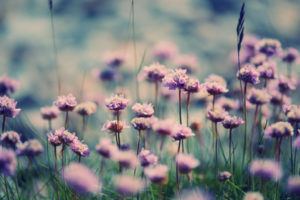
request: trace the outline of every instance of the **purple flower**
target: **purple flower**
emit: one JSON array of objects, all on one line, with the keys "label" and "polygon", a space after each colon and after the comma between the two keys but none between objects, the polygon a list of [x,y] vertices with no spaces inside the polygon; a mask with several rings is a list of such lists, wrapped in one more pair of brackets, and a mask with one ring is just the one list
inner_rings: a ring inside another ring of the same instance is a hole
[{"label": "purple flower", "polygon": [[62,111],[66,112],[71,111],[76,107],[77,103],[76,98],[71,94],[66,95],[68,96],[58,96],[57,102],[56,100],[54,103],[54,105],[58,107],[60,111]]},{"label": "purple flower", "polygon": [[174,62],[176,67],[180,69],[184,69],[188,71],[186,72],[189,73],[189,74],[196,70],[197,67],[199,67],[199,63],[198,59],[195,55],[191,54],[184,54],[186,55],[181,55],[177,57],[176,57]]},{"label": "purple flower", "polygon": [[63,169],[62,177],[65,182],[68,186],[72,188],[72,189],[75,193],[83,195],[84,194],[89,194],[89,193],[93,194],[97,194],[101,189],[101,183],[98,178],[96,174],[83,164],[71,162],[68,166]]},{"label": "purple flower", "polygon": [[138,178],[132,176],[126,175],[120,175],[122,176],[118,176],[115,180],[115,186],[119,194],[123,196],[128,196],[133,195],[137,193],[142,191],[144,187],[144,184],[142,180]]},{"label": "purple flower", "polygon": [[104,54],[103,60],[105,64],[109,67],[114,68],[119,67],[124,63],[126,59],[124,53],[117,51],[113,51],[115,52],[108,52]]},{"label": "purple flower", "polygon": [[216,105],[220,105],[225,111],[229,111],[238,109],[239,105],[239,101],[237,100],[233,100],[225,97],[221,97],[216,101]]},{"label": "purple flower", "polygon": [[186,86],[189,80],[189,76],[186,74],[186,70],[181,69],[177,69],[170,72],[166,75],[162,81],[164,86],[169,88],[171,90],[180,89],[184,89]]},{"label": "purple flower", "polygon": [[216,106],[214,110],[209,110],[207,113],[208,118],[213,122],[215,122],[215,123],[223,121],[224,119],[228,114],[226,111]]},{"label": "purple flower", "polygon": [[266,54],[257,54],[257,55],[253,57],[250,59],[250,63],[254,65],[256,67],[258,67],[266,62],[267,58],[265,55]]},{"label": "purple flower", "polygon": [[76,133],[71,133],[67,130],[64,130],[66,129],[62,127],[62,128],[57,129],[54,134],[57,136],[58,136],[59,139],[63,144],[68,145],[72,144],[73,141],[78,140],[78,137],[74,134]]},{"label": "purple flower", "polygon": [[17,80],[10,78],[5,74],[1,77],[0,78],[0,96],[6,95],[10,95],[10,94],[14,93],[14,92],[19,86],[19,82]]},{"label": "purple flower", "polygon": [[199,81],[197,79],[191,78],[190,78],[185,88],[184,89],[185,91],[191,93],[195,93],[199,92],[200,88]]},{"label": "purple flower", "polygon": [[107,130],[111,133],[121,132],[119,133],[121,133],[124,128],[130,128],[126,123],[125,121],[120,121],[119,124],[119,130],[117,124],[117,120],[109,121],[107,120],[103,126],[101,130],[103,130],[101,131]]},{"label": "purple flower", "polygon": [[171,135],[174,139],[175,140],[181,140],[186,139],[191,136],[193,136],[196,134],[192,133],[192,132],[191,128],[187,127],[184,125],[177,125],[174,129],[173,134]]},{"label": "purple flower", "polygon": [[259,177],[259,178],[267,180],[272,180],[276,182],[279,181],[282,175],[281,167],[280,167],[279,163],[276,162],[271,160],[260,160],[256,159],[258,160],[254,160],[250,163],[249,170],[250,174],[253,176]]},{"label": "purple flower", "polygon": [[83,102],[85,103],[81,103],[76,106],[74,111],[78,113],[80,115],[84,116],[88,116],[94,114],[96,112],[97,106],[94,102]]},{"label": "purple flower", "polygon": [[252,88],[249,93],[248,96],[248,101],[253,104],[260,105],[262,105],[268,103],[270,101],[271,97],[266,91],[267,90],[261,90],[253,88]]},{"label": "purple flower", "polygon": [[[296,138],[293,143],[293,147],[297,149],[300,149],[300,136],[296,137]],[[298,132],[299,132],[299,131],[298,130]]]},{"label": "purple flower", "polygon": [[151,128],[151,126],[149,118],[139,117],[140,118],[136,118],[132,119],[131,123],[136,130],[145,130]]},{"label": "purple flower", "polygon": [[245,35],[244,37],[243,44],[243,48],[246,50],[251,52],[252,54],[253,56],[255,52],[255,46],[259,40],[258,38],[252,35]]},{"label": "purple flower", "polygon": [[224,172],[220,172],[218,175],[218,179],[220,182],[224,182],[230,179],[231,175],[232,176],[230,172],[226,171],[222,171]]},{"label": "purple flower", "polygon": [[117,71],[110,68],[106,68],[101,70],[96,69],[92,72],[95,77],[98,78],[103,81],[113,81],[117,79],[119,74],[118,75]]},{"label": "purple flower", "polygon": [[178,47],[174,44],[170,42],[164,41],[160,41],[153,47],[152,52],[152,53],[155,58],[156,59],[160,61],[164,61],[173,57],[178,54]]},{"label": "purple flower", "polygon": [[49,132],[47,135],[49,143],[55,147],[61,145],[62,143],[63,142],[59,139],[58,135],[53,133],[54,132]]},{"label": "purple flower", "polygon": [[223,85],[219,82],[213,81],[209,81],[211,82],[207,82],[203,84],[201,84],[201,88],[202,88],[208,92],[209,94],[214,95],[219,95],[225,93],[229,92],[228,91],[228,88],[227,90],[226,85]]},{"label": "purple flower", "polygon": [[288,121],[293,124],[294,123],[299,123],[300,121],[300,107],[298,106],[294,106],[293,108],[288,111],[286,109],[285,111]]},{"label": "purple flower", "polygon": [[132,109],[134,113],[135,113],[137,117],[150,117],[154,114],[154,110],[152,104],[148,104],[144,103],[143,104],[137,103],[132,106]]},{"label": "purple flower", "polygon": [[99,140],[99,142],[96,147],[96,150],[99,154],[105,158],[111,158],[114,153],[118,151],[118,147],[116,145],[112,144],[111,139],[107,138],[103,138]]},{"label": "purple flower", "polygon": [[50,107],[46,106],[48,107],[42,107],[40,110],[42,118],[46,120],[51,120],[57,118],[57,117],[60,112],[57,106],[48,106]]},{"label": "purple flower", "polygon": [[241,118],[240,117],[227,115],[222,122],[223,127],[227,129],[231,129],[236,128],[240,125],[244,123],[244,120]]},{"label": "purple flower", "polygon": [[264,199],[261,193],[257,192],[247,192],[244,197],[243,200],[264,200]]},{"label": "purple flower", "polygon": [[256,84],[260,82],[259,79],[259,75],[260,75],[256,68],[251,64],[247,64],[239,70],[237,74],[238,79],[244,81],[246,83]]},{"label": "purple flower", "polygon": [[139,165],[139,161],[137,157],[135,152],[130,150],[126,151],[119,151],[121,150],[114,152],[113,156],[112,154],[112,159],[120,164],[122,167],[127,168],[135,168]]},{"label": "purple flower", "polygon": [[169,136],[173,135],[173,132],[174,128],[173,128],[175,124],[172,120],[168,119],[164,120],[159,120],[154,123],[153,122],[152,128],[158,135]]},{"label": "purple flower", "polygon": [[17,116],[21,110],[16,108],[17,102],[13,101],[15,100],[6,96],[2,96],[1,98],[0,96],[0,115],[2,115],[6,117],[11,117],[13,118]]},{"label": "purple flower", "polygon": [[286,77],[281,75],[280,77],[279,75],[279,80],[278,85],[279,91],[283,94],[285,94],[291,90],[295,90],[296,88],[296,87],[293,81],[292,81]]},{"label": "purple flower", "polygon": [[74,140],[72,143],[71,148],[72,151],[79,156],[88,157],[90,155],[90,151],[88,147],[88,145],[84,144],[78,140]]},{"label": "purple flower", "polygon": [[0,147],[0,173],[3,174],[5,175],[3,176],[10,176],[14,175],[16,168],[17,162],[14,151],[6,149],[2,147]]},{"label": "purple flower", "polygon": [[287,50],[283,52],[282,61],[292,64],[293,63],[298,59],[299,55],[298,50],[294,48],[288,48]]},{"label": "purple flower", "polygon": [[6,131],[8,132],[4,132],[1,136],[1,140],[2,144],[8,145],[9,146],[13,148],[17,147],[16,146],[20,141],[20,136],[17,132],[13,131]]},{"label": "purple flower", "polygon": [[160,63],[154,63],[148,66],[145,66],[138,76],[139,81],[140,80],[144,80],[145,79],[150,82],[161,82],[162,80],[168,72],[168,71],[165,65],[161,65]]},{"label": "purple flower", "polygon": [[124,97],[124,95],[119,94],[115,94],[113,95],[109,98],[105,99],[105,104],[106,106],[109,110],[118,111],[122,110],[126,108],[129,102],[129,100],[128,99]]},{"label": "purple flower", "polygon": [[294,176],[292,176],[288,178],[287,185],[287,189],[288,193],[294,195],[298,195],[299,197],[300,193],[300,176],[298,175]]},{"label": "purple flower", "polygon": [[153,153],[149,150],[143,149],[142,149],[138,156],[138,157],[140,161],[141,166],[146,167],[150,166],[148,165],[153,165],[157,163],[158,161],[158,157]]},{"label": "purple flower", "polygon": [[277,90],[275,89],[271,89],[269,92],[271,96],[270,102],[271,104],[280,106],[282,102],[280,101],[283,101],[283,104],[289,104],[291,103],[291,99],[285,95],[283,95],[283,99],[280,98],[282,98],[282,94]]},{"label": "purple flower", "polygon": [[261,39],[255,46],[256,50],[261,53],[265,54],[266,56],[270,57],[274,55],[278,55],[280,54],[282,50],[281,48],[281,44],[278,40],[270,39]]},{"label": "purple flower", "polygon": [[180,153],[176,157],[176,164],[178,167],[180,173],[186,174],[190,172],[193,169],[199,165],[199,161],[196,159],[195,159],[193,155]]},{"label": "purple flower", "polygon": [[163,184],[167,179],[168,167],[166,165],[162,165],[158,164],[160,165],[152,166],[148,167],[144,169],[144,172],[147,178],[152,182],[158,184]]},{"label": "purple flower", "polygon": [[43,151],[44,150],[43,147],[39,141],[35,139],[30,139],[32,140],[29,140],[24,143],[20,143],[17,147],[17,155],[22,156],[26,156],[31,157],[40,155]]},{"label": "purple flower", "polygon": [[215,200],[214,195],[209,192],[205,190],[197,188],[193,188],[193,189],[184,190],[182,193],[182,194],[179,195],[174,199],[179,200],[183,199],[186,200]]},{"label": "purple flower", "polygon": [[216,82],[220,84],[220,85],[224,85],[226,88],[227,84],[224,78],[220,76],[215,74],[212,74],[208,76],[205,80],[206,83],[211,82]]},{"label": "purple flower", "polygon": [[294,131],[293,132],[293,128],[290,123],[286,122],[277,122],[267,127],[264,132],[265,137],[268,138],[272,137],[274,138],[288,136],[292,136]]},{"label": "purple flower", "polygon": [[276,63],[273,61],[267,61],[269,62],[265,62],[261,65],[259,65],[257,69],[260,74],[260,78],[267,79],[275,79],[276,77],[277,70]]}]

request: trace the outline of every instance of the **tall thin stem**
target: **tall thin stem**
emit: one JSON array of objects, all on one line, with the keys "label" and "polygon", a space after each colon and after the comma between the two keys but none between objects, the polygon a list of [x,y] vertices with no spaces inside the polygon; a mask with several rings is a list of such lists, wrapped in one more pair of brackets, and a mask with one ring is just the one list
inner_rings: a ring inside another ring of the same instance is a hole
[{"label": "tall thin stem", "polygon": [[9,194],[8,187],[7,177],[4,175],[5,188],[7,199],[10,200]]},{"label": "tall thin stem", "polygon": [[155,112],[157,112],[158,108],[158,83],[159,83],[156,79],[155,84],[155,108],[154,106]]},{"label": "tall thin stem", "polygon": [[66,111],[65,123],[64,124],[65,129],[67,129],[68,123],[68,114],[69,116],[68,111]]},{"label": "tall thin stem", "polygon": [[52,120],[50,118],[48,121],[48,128],[50,132],[52,129]]},{"label": "tall thin stem", "polygon": [[247,86],[247,82],[244,83],[244,88],[243,109],[245,123],[244,134],[244,147],[243,151],[242,166],[244,166],[245,158],[246,154],[247,156],[247,162],[248,160],[248,147],[247,136],[248,138],[247,133],[247,111],[246,102]]},{"label": "tall thin stem", "polygon": [[[180,197],[180,188],[179,175],[179,171],[177,162],[175,160],[176,164],[176,182],[177,190]],[[179,140],[178,147],[177,156],[180,152],[181,142],[181,140]]]},{"label": "tall thin stem", "polygon": [[218,174],[218,133],[217,126],[217,122],[215,122],[215,166],[216,174]]},{"label": "tall thin stem", "polygon": [[291,169],[291,173],[294,174],[293,163],[293,138],[294,137],[290,136],[290,157]]},{"label": "tall thin stem", "polygon": [[[190,99],[190,92],[187,93],[186,109],[186,126],[189,127],[189,113]],[[186,139],[187,150],[188,154],[190,152],[189,143],[189,138]]]},{"label": "tall thin stem", "polygon": [[54,146],[54,155],[55,169],[55,177],[56,181],[55,179],[56,192],[57,200],[59,200],[59,190],[57,180],[58,175],[57,164],[57,148],[58,147]]},{"label": "tall thin stem", "polygon": [[232,165],[231,152],[232,138],[232,130],[230,127],[229,132],[229,158],[230,164],[231,174],[233,170]]},{"label": "tall thin stem", "polygon": [[138,139],[137,150],[136,154],[138,155],[140,146],[141,136],[141,132],[139,129],[138,134],[139,134]]},{"label": "tall thin stem", "polygon": [[2,133],[4,133],[5,127],[5,119],[7,118],[3,115],[2,128]]},{"label": "tall thin stem", "polygon": [[253,156],[253,141],[255,133],[256,126],[257,122],[258,111],[259,109],[259,105],[256,105],[254,114],[253,118],[253,122],[251,131],[250,142],[249,140],[250,160],[251,160]]},{"label": "tall thin stem", "polygon": [[120,138],[120,111],[117,111],[117,131],[118,145],[119,149],[121,145]]},{"label": "tall thin stem", "polygon": [[177,90],[179,91],[178,94],[179,102],[179,106],[178,104],[179,108],[179,121],[181,125],[182,123],[182,117],[181,112],[182,114],[181,109],[181,89]]}]

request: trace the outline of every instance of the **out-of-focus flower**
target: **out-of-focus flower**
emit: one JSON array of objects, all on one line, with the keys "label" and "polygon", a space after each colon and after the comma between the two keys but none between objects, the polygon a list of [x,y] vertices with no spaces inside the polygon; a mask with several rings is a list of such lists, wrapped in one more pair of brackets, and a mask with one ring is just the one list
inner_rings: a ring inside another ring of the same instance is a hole
[{"label": "out-of-focus flower", "polygon": [[49,143],[55,147],[61,145],[62,143],[63,142],[59,139],[58,135],[53,133],[54,132],[49,132],[47,135]]},{"label": "out-of-focus flower", "polygon": [[31,139],[23,143],[21,143],[18,145],[17,146],[17,155],[22,156],[26,156],[31,157],[40,155],[43,151],[44,150],[43,147],[39,141],[35,139]]},{"label": "out-of-focus flower", "polygon": [[294,48],[288,48],[287,50],[283,52],[282,59],[282,61],[292,64],[292,63],[296,63],[294,62],[298,59],[299,55],[298,50]]},{"label": "out-of-focus flower", "polygon": [[264,136],[268,138],[272,137],[275,138],[279,137],[292,136],[293,134],[293,128],[290,123],[286,122],[277,122],[267,127],[264,132]]},{"label": "out-of-focus flower", "polygon": [[64,130],[66,129],[62,127],[63,128],[56,129],[54,134],[57,136],[58,136],[59,139],[63,144],[68,145],[72,144],[73,141],[78,140],[78,137],[74,134],[76,133],[71,133],[67,130]]},{"label": "out-of-focus flower", "polygon": [[71,149],[73,152],[79,156],[88,157],[90,155],[90,151],[88,147],[88,145],[84,144],[80,141],[78,140],[76,140],[72,142]]},{"label": "out-of-focus flower", "polygon": [[[300,136],[298,136],[293,142],[293,144],[294,148],[299,149],[300,149]],[[298,130],[298,132],[299,132],[299,131]]]},{"label": "out-of-focus flower", "polygon": [[127,168],[134,168],[138,166],[139,165],[139,161],[134,151],[129,150],[127,151],[119,151],[121,150],[114,152],[113,156],[112,154],[112,159],[120,164],[122,167]]},{"label": "out-of-focus flower", "polygon": [[244,49],[248,50],[246,51],[251,51],[251,52],[254,56],[255,50],[255,46],[259,40],[258,38],[252,35],[245,35],[244,37],[243,44],[242,44]]},{"label": "out-of-focus flower", "polygon": [[160,165],[152,166],[148,167],[144,169],[144,172],[147,178],[153,183],[159,184],[163,184],[167,179],[168,167],[166,165],[162,165],[158,164]]},{"label": "out-of-focus flower", "polygon": [[158,161],[158,157],[153,153],[149,150],[143,149],[142,149],[138,156],[138,157],[140,161],[141,166],[146,167],[150,165],[153,165],[157,163]]},{"label": "out-of-focus flower", "polygon": [[267,58],[265,55],[266,54],[257,54],[257,55],[253,57],[250,59],[250,63],[254,65],[256,67],[260,66],[261,65],[266,62]]},{"label": "out-of-focus flower", "polygon": [[247,192],[244,196],[243,200],[264,200],[264,198],[260,192]]},{"label": "out-of-focus flower", "polygon": [[129,128],[131,127],[127,125],[125,121],[120,121],[119,124],[119,130],[117,124],[117,120],[108,121],[108,119],[103,126],[101,130],[103,130],[101,131],[107,130],[111,133],[121,132],[119,133],[121,133],[124,128]]},{"label": "out-of-focus flower", "polygon": [[179,172],[184,174],[188,173],[193,169],[199,165],[199,161],[198,160],[194,158],[194,156],[190,154],[185,154],[181,153],[176,156],[176,165],[178,166]]},{"label": "out-of-focus flower", "polygon": [[152,53],[155,58],[156,59],[160,61],[164,61],[168,59],[173,58],[176,54],[177,56],[178,51],[178,47],[174,44],[170,42],[164,41],[160,41],[153,47],[152,52]]},{"label": "out-of-focus flower", "polygon": [[291,111],[295,109],[300,109],[300,106],[291,104],[287,105],[283,105],[282,108],[282,109],[286,116],[290,111]]},{"label": "out-of-focus flower", "polygon": [[5,74],[1,77],[0,78],[0,96],[7,95],[9,95],[15,92],[15,91],[19,86],[19,82],[16,80],[9,77]]},{"label": "out-of-focus flower", "polygon": [[224,182],[230,179],[231,175],[232,176],[230,172],[226,171],[222,171],[224,172],[220,172],[218,175],[218,179],[220,182]]},{"label": "out-of-focus flower", "polygon": [[176,200],[182,200],[180,199],[189,200],[215,200],[215,198],[212,193],[209,192],[205,190],[197,188],[192,188],[194,189],[190,189],[182,191],[182,194],[181,194],[174,198]]},{"label": "out-of-focus flower", "polygon": [[18,143],[22,141],[20,141],[20,136],[17,132],[13,131],[6,131],[8,132],[4,132],[1,136],[1,143],[5,145],[7,145],[13,148],[15,148]]},{"label": "out-of-focus flower", "polygon": [[158,120],[157,122],[153,123],[152,128],[158,135],[169,136],[173,135],[174,128],[173,128],[175,124],[172,120],[168,119],[164,120]]},{"label": "out-of-focus flower", "polygon": [[114,153],[118,151],[118,147],[116,145],[112,144],[111,139],[107,138],[101,138],[103,139],[99,139],[99,143],[96,146],[96,150],[99,154],[105,158],[111,158]]},{"label": "out-of-focus flower", "polygon": [[186,55],[181,55],[175,58],[174,63],[176,67],[180,69],[184,69],[187,70],[187,73],[191,73],[194,72],[199,65],[199,63],[198,59],[195,55],[191,54],[184,54]]},{"label": "out-of-focus flower", "polygon": [[299,197],[300,193],[300,176],[298,175],[294,176],[292,176],[288,178],[287,185],[287,189],[288,193],[294,195],[298,195]]},{"label": "out-of-focus flower", "polygon": [[103,57],[103,60],[105,64],[109,67],[114,68],[119,67],[125,62],[126,58],[124,54],[124,53],[118,51],[114,51],[112,52],[106,52]]},{"label": "out-of-focus flower", "polygon": [[244,123],[244,120],[241,118],[240,117],[227,115],[222,122],[223,127],[227,129],[231,129],[236,128],[240,125]]},{"label": "out-of-focus flower", "polygon": [[16,108],[17,102],[15,102],[15,100],[6,96],[2,96],[1,98],[0,96],[0,115],[2,115],[6,117],[11,117],[13,118],[17,116],[21,110]]},{"label": "out-of-focus flower", "polygon": [[293,124],[294,123],[299,123],[300,121],[300,107],[298,106],[294,106],[289,110],[287,112],[287,108],[285,106],[284,108],[286,109],[282,109],[285,111],[288,121]]},{"label": "out-of-focus flower", "polygon": [[285,95],[283,93],[283,98],[282,95],[279,91],[275,89],[271,89],[270,91],[269,89],[269,93],[271,96],[270,103],[274,105],[280,106],[282,102],[283,104],[284,105],[289,104],[291,103],[291,99]]},{"label": "out-of-focus flower", "polygon": [[131,122],[131,123],[136,130],[143,130],[150,129],[151,127],[150,121],[149,118],[139,117],[137,118],[133,118]]},{"label": "out-of-focus flower", "polygon": [[210,74],[205,80],[205,82],[216,82],[220,84],[220,85],[224,85],[226,88],[227,84],[224,78],[218,75],[214,74]]},{"label": "out-of-focus flower", "polygon": [[190,78],[185,88],[184,89],[186,92],[195,93],[199,92],[200,88],[199,81],[197,79],[191,78]]},{"label": "out-of-focus flower", "polygon": [[60,111],[66,112],[71,111],[76,107],[77,103],[76,98],[71,94],[66,95],[68,96],[58,96],[58,97],[57,101],[54,102],[54,105],[58,107]]},{"label": "out-of-focus flower", "polygon": [[229,90],[225,87],[227,86],[220,83],[221,82],[213,81],[208,81],[210,82],[206,82],[202,84],[201,85],[200,87],[204,90],[208,92],[209,94],[214,95],[219,95],[225,93],[229,92],[227,91]]},{"label": "out-of-focus flower", "polygon": [[101,189],[101,183],[98,178],[96,174],[83,164],[71,162],[68,166],[63,169],[63,174],[62,172],[63,179],[68,186],[72,188],[72,189],[75,193],[83,195],[86,194],[94,194],[98,193]]},{"label": "out-of-focus flower", "polygon": [[186,139],[191,136],[192,136],[196,135],[192,132],[191,128],[187,127],[184,125],[177,125],[174,129],[173,134],[171,135],[174,139],[175,140],[181,140]]},{"label": "out-of-focus flower", "polygon": [[119,75],[116,70],[110,68],[107,68],[103,69],[96,69],[92,70],[92,76],[103,81],[113,81],[117,79]]},{"label": "out-of-focus flower", "polygon": [[45,106],[47,107],[42,107],[40,110],[42,118],[46,120],[51,120],[57,118],[57,117],[60,112],[57,106]]},{"label": "out-of-focus flower", "polygon": [[216,123],[219,122],[223,121],[224,119],[228,114],[226,111],[217,106],[215,106],[214,110],[208,110],[207,115],[207,116],[211,121]]},{"label": "out-of-focus flower", "polygon": [[148,66],[144,66],[144,67],[138,76],[139,81],[140,80],[144,80],[144,79],[150,82],[161,82],[163,78],[164,78],[168,71],[165,65],[163,65],[159,63],[154,63]]},{"label": "out-of-focus flower", "polygon": [[282,50],[281,48],[281,44],[278,40],[272,39],[261,39],[255,46],[256,50],[261,53],[265,54],[266,56],[270,57],[274,55],[278,55],[280,54]]},{"label": "out-of-focus flower", "polygon": [[142,180],[138,178],[132,176],[126,175],[122,175],[115,178],[115,186],[117,190],[118,193],[123,196],[128,196],[133,195],[137,193],[142,191],[144,187],[144,184]]},{"label": "out-of-focus flower", "polygon": [[221,98],[217,99],[216,104],[221,106],[225,111],[229,111],[238,109],[239,105],[239,104],[238,100],[234,100],[224,97],[219,97]]},{"label": "out-of-focus flower", "polygon": [[192,120],[190,127],[192,130],[192,131],[197,132],[201,130],[203,126],[202,123],[202,121],[200,120],[194,120],[193,122]]},{"label": "out-of-focus flower", "polygon": [[154,113],[153,105],[152,104],[148,104],[144,103],[143,104],[137,103],[132,106],[132,108],[133,112],[137,115],[135,116],[142,117],[151,117]]},{"label": "out-of-focus flower", "polygon": [[256,159],[258,160],[254,160],[250,163],[249,170],[250,174],[253,176],[259,177],[259,178],[267,180],[272,180],[276,182],[279,181],[282,175],[281,167],[280,167],[279,163],[276,162],[271,160],[260,160]]},{"label": "out-of-focus flower", "polygon": [[267,61],[269,62],[264,62],[263,64],[258,66],[257,69],[260,74],[260,78],[267,79],[274,79],[276,78],[276,74],[277,70],[276,63],[273,61]]},{"label": "out-of-focus flower", "polygon": [[278,85],[279,91],[283,94],[285,94],[291,90],[295,90],[296,88],[296,87],[293,81],[292,81],[286,77],[281,75],[278,80],[279,80]]},{"label": "out-of-focus flower", "polygon": [[262,105],[268,103],[270,101],[271,97],[267,92],[266,90],[262,90],[253,88],[249,91],[248,97],[248,101],[253,104],[260,105]]},{"label": "out-of-focus flower", "polygon": [[246,83],[256,84],[260,82],[259,79],[259,75],[260,75],[256,68],[251,64],[246,64],[238,71],[237,75],[238,79],[244,81]]},{"label": "out-of-focus flower", "polygon": [[119,94],[115,94],[113,95],[109,98],[105,99],[105,104],[106,106],[109,110],[118,111],[122,110],[126,108],[129,102],[129,100],[128,99],[123,96],[125,95]]},{"label": "out-of-focus flower", "polygon": [[16,157],[14,151],[0,147],[0,173],[3,174],[5,175],[3,176],[9,176],[14,175],[16,168],[17,162]]},{"label": "out-of-focus flower", "polygon": [[96,112],[97,106],[94,102],[83,102],[85,103],[81,103],[76,106],[74,111],[78,113],[80,115],[84,116],[88,116],[94,114]]},{"label": "out-of-focus flower", "polygon": [[184,89],[186,86],[189,80],[189,76],[186,74],[186,70],[181,69],[177,69],[170,72],[164,77],[162,81],[164,86],[169,88],[171,90],[180,89]]}]

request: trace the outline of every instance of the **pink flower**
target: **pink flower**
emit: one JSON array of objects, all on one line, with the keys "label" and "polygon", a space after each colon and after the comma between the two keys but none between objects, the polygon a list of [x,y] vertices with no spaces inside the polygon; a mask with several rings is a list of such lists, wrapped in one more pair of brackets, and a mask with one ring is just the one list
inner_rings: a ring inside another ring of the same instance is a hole
[{"label": "pink flower", "polygon": [[57,100],[57,101],[54,102],[54,105],[58,107],[59,109],[60,110],[65,112],[70,111],[71,111],[76,107],[77,103],[76,98],[71,94],[66,95],[68,96],[59,96]]},{"label": "pink flower", "polygon": [[46,106],[48,107],[43,107],[40,109],[42,118],[46,120],[51,120],[57,118],[57,117],[60,112],[57,106],[52,106],[50,107]]}]

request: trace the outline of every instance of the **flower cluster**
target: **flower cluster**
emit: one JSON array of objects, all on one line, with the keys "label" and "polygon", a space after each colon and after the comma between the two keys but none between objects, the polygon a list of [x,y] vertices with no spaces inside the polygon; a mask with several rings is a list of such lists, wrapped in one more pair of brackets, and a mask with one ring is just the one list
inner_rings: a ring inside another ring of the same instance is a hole
[{"label": "flower cluster", "polygon": [[246,83],[257,84],[260,82],[259,79],[260,74],[255,67],[251,64],[247,64],[239,70],[237,74],[238,79],[241,80]]},{"label": "flower cluster", "polygon": [[66,95],[68,96],[58,96],[58,98],[54,103],[54,105],[58,107],[60,111],[66,112],[71,111],[76,107],[77,103],[76,98],[71,94]]},{"label": "flower cluster", "polygon": [[292,136],[294,132],[293,133],[293,128],[290,123],[286,122],[277,122],[266,128],[264,133],[265,137],[269,138],[271,137],[275,138],[287,136]]},{"label": "flower cluster", "polygon": [[143,80],[145,79],[150,82],[161,82],[163,78],[164,78],[168,71],[165,65],[163,65],[158,63],[154,63],[148,66],[145,66],[138,76],[139,80]]},{"label": "flower cluster", "polygon": [[5,74],[1,77],[0,78],[0,96],[9,95],[15,92],[15,91],[19,86],[19,82],[16,80],[9,77]]},{"label": "flower cluster", "polygon": [[40,110],[42,118],[46,120],[51,120],[57,118],[57,117],[60,112],[57,106],[49,106],[45,107],[42,107]]},{"label": "flower cluster", "polygon": [[129,102],[129,100],[128,99],[123,96],[125,95],[114,94],[116,95],[113,95],[109,98],[105,99],[105,104],[106,106],[109,110],[118,111],[122,110],[126,108]]},{"label": "flower cluster", "polygon": [[78,113],[80,115],[84,116],[88,116],[94,114],[96,112],[97,106],[94,102],[83,102],[85,103],[81,103],[76,106],[74,111]]},{"label": "flower cluster", "polygon": [[281,168],[277,162],[270,160],[254,160],[250,163],[249,170],[250,174],[253,176],[259,177],[259,178],[267,180],[272,180],[276,182],[279,181],[282,176],[282,173]]},{"label": "flower cluster", "polygon": [[169,88],[171,90],[180,89],[184,89],[186,86],[189,80],[189,76],[186,74],[186,70],[182,69],[177,69],[170,72],[166,75],[162,81],[164,86]]},{"label": "flower cluster", "polygon": [[0,115],[4,115],[2,116],[7,117],[13,118],[17,116],[21,110],[16,108],[17,102],[13,101],[15,100],[6,96],[2,96],[1,98],[0,96]]}]

